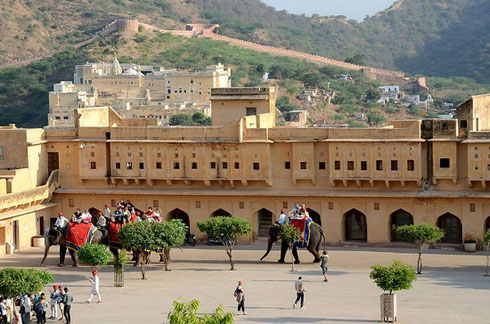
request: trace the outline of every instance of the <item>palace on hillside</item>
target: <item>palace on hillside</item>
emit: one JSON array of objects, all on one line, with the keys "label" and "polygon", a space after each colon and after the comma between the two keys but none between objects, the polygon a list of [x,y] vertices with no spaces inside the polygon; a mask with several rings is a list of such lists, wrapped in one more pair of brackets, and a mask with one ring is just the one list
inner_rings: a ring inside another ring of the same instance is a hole
[{"label": "palace on hillside", "polygon": [[275,103],[276,93],[274,88],[212,88],[211,93],[213,125],[208,127],[161,127],[155,119],[125,119],[112,108],[104,107],[76,109],[74,115],[74,128],[21,129],[11,125],[0,128],[0,245],[3,253],[30,246],[33,236],[44,235],[60,210],[69,217],[77,207],[103,209],[105,202],[114,207],[120,199],[131,200],[136,207],[144,210],[149,206],[160,208],[167,219],[177,217],[185,220],[193,233],[202,238],[196,226],[197,221],[218,215],[231,215],[249,220],[253,225],[253,237],[267,235],[267,229],[277,218],[281,209],[292,209],[296,203],[306,204],[311,217],[324,228],[328,243],[390,244],[397,241],[396,228],[402,224],[434,223],[446,231],[442,244],[461,244],[466,232],[480,239],[490,224],[490,193],[487,187],[490,180],[490,95],[474,96],[457,108],[458,119],[396,121],[389,127],[364,129],[279,127],[275,125]]},{"label": "palace on hillside", "polygon": [[196,112],[201,112],[207,116],[211,116],[211,106],[210,97],[212,88],[231,87],[231,70],[220,64],[209,66],[200,71],[186,71],[153,66],[124,63],[120,64],[116,56],[111,63],[88,63],[75,66],[74,81],[63,81],[54,85],[53,90],[49,95],[49,111],[48,118],[49,128],[75,128],[75,109],[93,107],[110,106],[123,118],[145,118],[156,119],[159,125],[168,125],[172,116],[178,114],[192,114]]}]

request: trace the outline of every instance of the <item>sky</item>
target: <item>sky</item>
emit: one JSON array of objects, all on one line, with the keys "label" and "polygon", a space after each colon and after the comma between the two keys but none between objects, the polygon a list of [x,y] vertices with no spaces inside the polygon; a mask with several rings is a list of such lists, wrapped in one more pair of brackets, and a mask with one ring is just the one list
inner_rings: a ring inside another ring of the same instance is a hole
[{"label": "sky", "polygon": [[395,2],[395,0],[300,0],[262,0],[262,2],[279,10],[286,10],[291,13],[300,14],[305,14],[309,16],[316,13],[322,16],[337,15],[343,15],[350,19],[355,19],[362,22],[366,15],[372,16],[372,15],[387,8]]}]

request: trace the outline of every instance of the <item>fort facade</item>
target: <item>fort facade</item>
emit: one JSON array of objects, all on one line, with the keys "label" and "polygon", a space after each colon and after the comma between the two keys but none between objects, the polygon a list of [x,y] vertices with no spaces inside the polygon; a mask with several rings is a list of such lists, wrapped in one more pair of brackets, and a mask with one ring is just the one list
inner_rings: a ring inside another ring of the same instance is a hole
[{"label": "fort facade", "polygon": [[[490,176],[490,130],[487,125],[490,95],[474,96],[458,108],[458,119],[438,120],[396,121],[391,127],[362,129],[276,127],[274,111],[275,91],[271,88],[233,88],[211,90],[211,101],[221,109],[213,109],[213,120],[218,124],[207,127],[160,127],[154,119],[123,119],[111,107],[77,109],[75,129],[18,130],[10,128],[2,129],[5,134],[35,132],[37,140],[0,136],[3,158],[0,162],[0,170],[16,170],[28,168],[29,174],[39,176],[37,185],[47,183],[49,174],[57,173],[57,187],[49,198],[36,200],[29,206],[9,206],[9,194],[0,196],[0,210],[9,209],[9,213],[19,215],[28,207],[46,205],[44,215],[49,221],[59,210],[70,216],[77,207],[103,209],[105,202],[114,207],[120,199],[130,199],[138,209],[160,208],[167,219],[183,218],[199,238],[203,238],[195,222],[217,215],[232,215],[249,220],[253,225],[253,237],[266,234],[266,230],[278,216],[281,209],[289,210],[297,203],[306,205],[312,218],[324,228],[328,242],[334,244],[393,244],[397,242],[396,227],[405,224],[429,223],[442,227],[446,234],[441,244],[460,245],[466,232],[480,239],[490,226],[490,196],[487,187]],[[29,153],[27,166],[16,147],[21,144],[23,148],[36,147],[37,157]],[[10,224],[14,218],[6,218],[2,212],[3,225]]]}]

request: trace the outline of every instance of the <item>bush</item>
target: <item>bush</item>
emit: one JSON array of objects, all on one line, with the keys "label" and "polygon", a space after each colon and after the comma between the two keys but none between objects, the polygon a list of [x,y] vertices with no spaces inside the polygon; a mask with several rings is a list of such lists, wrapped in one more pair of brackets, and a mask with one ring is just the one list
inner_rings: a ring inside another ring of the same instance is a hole
[{"label": "bush", "polygon": [[234,323],[234,317],[232,313],[224,313],[222,306],[220,306],[211,314],[198,315],[200,308],[200,302],[195,299],[188,302],[182,300],[173,302],[173,309],[169,313],[167,319],[169,320],[169,324],[217,324],[230,324]]},{"label": "bush", "polygon": [[44,271],[40,271],[32,268],[5,268],[0,271],[0,295],[6,297],[12,298],[16,296],[29,294],[41,291],[44,286],[54,281],[54,276]]},{"label": "bush", "polygon": [[284,224],[281,227],[280,238],[284,241],[289,245],[291,252],[292,267],[292,271],[294,271],[293,252],[292,254],[293,245],[297,242],[299,242],[301,238],[301,234],[300,229],[292,225],[288,225]]},{"label": "bush", "polygon": [[106,246],[101,244],[85,244],[78,252],[78,257],[81,263],[89,265],[95,268],[100,268],[100,267],[108,264],[112,259],[112,253],[108,250]]},{"label": "bush", "polygon": [[405,264],[398,260],[394,260],[393,264],[387,267],[380,265],[376,265],[372,266],[372,270],[370,274],[370,278],[373,279],[377,286],[384,291],[389,291],[390,295],[394,291],[404,290],[412,288],[412,284],[416,279],[416,273],[410,265]]}]

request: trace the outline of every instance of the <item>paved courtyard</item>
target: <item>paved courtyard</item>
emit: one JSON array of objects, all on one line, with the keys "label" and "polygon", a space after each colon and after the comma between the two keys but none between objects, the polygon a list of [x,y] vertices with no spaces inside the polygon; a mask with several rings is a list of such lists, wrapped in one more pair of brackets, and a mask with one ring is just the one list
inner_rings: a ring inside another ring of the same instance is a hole
[{"label": "paved courtyard", "polygon": [[[252,245],[241,246],[235,251],[236,271],[229,271],[229,265],[223,247],[198,246],[172,250],[171,272],[163,272],[163,266],[155,261],[148,269],[148,280],[142,281],[139,269],[128,265],[124,288],[113,288],[113,269],[110,265],[102,269],[100,274],[103,303],[84,304],[90,292],[90,284],[85,277],[91,276],[89,267],[74,268],[70,267],[56,268],[58,248],[52,250],[44,268],[54,274],[56,282],[66,285],[71,288],[75,298],[72,313],[74,324],[97,323],[165,323],[167,314],[173,301],[179,298],[199,299],[204,312],[210,312],[221,303],[227,311],[235,311],[236,304],[233,295],[237,280],[243,280],[246,299],[247,316],[236,316],[237,323],[366,323],[379,321],[379,296],[381,292],[367,276],[373,263],[388,264],[395,258],[415,265],[416,254],[414,249],[334,247],[329,249],[329,283],[323,283],[319,265],[311,263],[313,257],[306,251],[299,252],[302,264],[295,266],[298,272],[291,272],[291,264],[275,264],[279,256],[278,245],[264,262],[258,261],[265,251],[265,242],[259,242]],[[468,254],[463,252],[440,250],[428,250],[423,257],[425,270],[415,283],[412,290],[398,292],[399,323],[490,323],[490,277],[483,277],[485,260],[484,253]],[[19,267],[38,266],[42,256],[42,249],[32,248],[0,260],[0,267],[11,266]],[[291,309],[295,296],[294,281],[300,274],[305,279],[306,297],[306,309]],[[67,264],[71,266],[71,260],[67,254]]]}]

